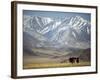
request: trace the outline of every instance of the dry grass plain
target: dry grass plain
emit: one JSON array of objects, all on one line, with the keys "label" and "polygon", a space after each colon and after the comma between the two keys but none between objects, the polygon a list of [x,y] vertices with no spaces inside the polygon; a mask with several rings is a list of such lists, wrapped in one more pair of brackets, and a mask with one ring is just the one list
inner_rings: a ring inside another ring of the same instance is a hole
[{"label": "dry grass plain", "polygon": [[[91,65],[89,61],[85,62],[87,61],[80,61],[79,63],[75,63],[71,64],[73,63],[69,63],[68,58],[70,57],[66,56],[62,56],[67,54],[69,53],[65,51],[59,52],[61,51],[49,50],[44,49],[46,50],[42,49],[33,49],[33,52],[39,55],[40,56],[29,56],[31,55],[27,56],[24,56],[23,59],[23,69],[29,69],[44,68],[51,68],[66,67],[71,67],[86,66],[90,66]],[[66,60],[65,62],[61,62],[65,60]],[[57,56],[57,58],[55,57],[53,56]]]},{"label": "dry grass plain", "polygon": [[43,68],[52,68],[65,67],[77,67],[86,66],[90,66],[91,65],[90,62],[86,62],[74,63],[73,64],[68,62],[66,63],[53,63],[55,62],[47,63],[36,63],[32,62],[34,63],[29,63],[28,65],[28,63],[23,65],[23,68],[26,69],[30,69]]}]

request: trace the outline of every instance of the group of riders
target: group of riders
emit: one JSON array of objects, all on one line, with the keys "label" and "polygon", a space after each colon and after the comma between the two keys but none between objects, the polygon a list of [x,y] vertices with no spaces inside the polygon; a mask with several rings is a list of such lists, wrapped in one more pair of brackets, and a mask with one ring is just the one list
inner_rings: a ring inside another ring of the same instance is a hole
[{"label": "group of riders", "polygon": [[74,63],[79,63],[79,57],[70,57],[69,60],[69,62],[73,64]]},{"label": "group of riders", "polygon": [[64,62],[70,61],[68,62],[73,64],[74,63],[79,63],[80,61],[79,57],[70,57],[67,61],[66,59],[61,62],[62,63],[66,63]]}]

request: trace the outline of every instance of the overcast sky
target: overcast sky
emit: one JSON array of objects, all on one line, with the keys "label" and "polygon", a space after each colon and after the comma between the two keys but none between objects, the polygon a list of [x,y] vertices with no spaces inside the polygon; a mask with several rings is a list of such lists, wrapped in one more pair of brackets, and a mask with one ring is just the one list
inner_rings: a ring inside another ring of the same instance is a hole
[{"label": "overcast sky", "polygon": [[77,13],[71,12],[64,12],[50,11],[43,11],[29,10],[23,10],[23,15],[37,16],[46,17],[54,18],[55,19],[59,18],[64,19],[66,17],[70,18],[71,17],[80,16],[86,20],[90,22],[91,20],[91,14],[87,13],[79,13],[75,12]]}]

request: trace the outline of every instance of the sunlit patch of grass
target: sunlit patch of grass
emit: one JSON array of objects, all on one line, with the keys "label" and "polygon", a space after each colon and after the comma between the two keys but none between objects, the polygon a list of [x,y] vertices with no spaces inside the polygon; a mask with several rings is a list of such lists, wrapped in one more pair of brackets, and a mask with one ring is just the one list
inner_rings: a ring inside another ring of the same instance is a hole
[{"label": "sunlit patch of grass", "polygon": [[72,63],[74,64],[70,63],[41,63],[35,64],[37,63],[32,63],[28,64],[28,63],[23,65],[24,70],[25,69],[29,69],[42,68],[51,68],[64,67],[72,67],[85,66],[90,66],[90,62],[81,62],[79,63]]}]

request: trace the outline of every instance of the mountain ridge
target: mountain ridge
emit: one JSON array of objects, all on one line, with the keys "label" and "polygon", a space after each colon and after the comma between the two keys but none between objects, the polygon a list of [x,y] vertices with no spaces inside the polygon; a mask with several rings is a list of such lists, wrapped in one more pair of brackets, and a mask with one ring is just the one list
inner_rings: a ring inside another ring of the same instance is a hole
[{"label": "mountain ridge", "polygon": [[34,46],[41,47],[49,47],[58,48],[58,49],[62,47],[66,47],[66,48],[70,47],[75,48],[80,48],[84,49],[85,48],[89,48],[90,46],[90,32],[91,34],[90,28],[91,30],[90,26],[91,26],[89,22],[88,21],[83,19],[82,17],[78,16],[72,17],[69,19],[65,18],[65,19],[60,21],[60,19],[58,20],[53,19],[53,18],[33,16],[24,16],[24,23],[23,32],[25,32],[32,36],[37,40],[41,42],[39,43],[38,41],[37,45]]}]

